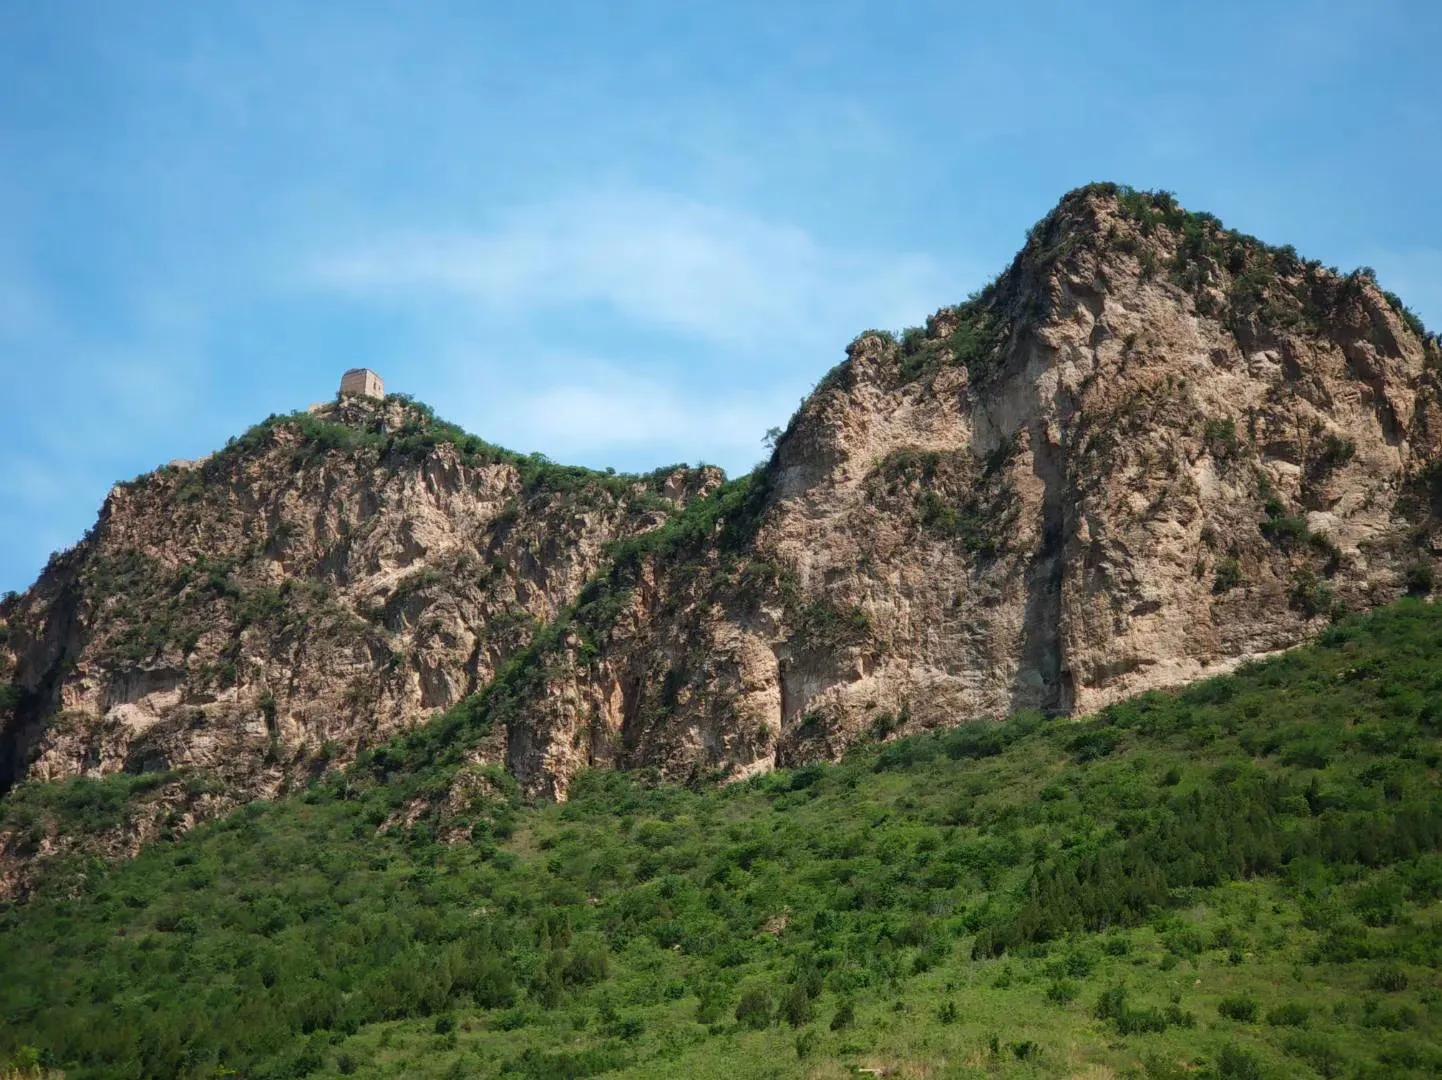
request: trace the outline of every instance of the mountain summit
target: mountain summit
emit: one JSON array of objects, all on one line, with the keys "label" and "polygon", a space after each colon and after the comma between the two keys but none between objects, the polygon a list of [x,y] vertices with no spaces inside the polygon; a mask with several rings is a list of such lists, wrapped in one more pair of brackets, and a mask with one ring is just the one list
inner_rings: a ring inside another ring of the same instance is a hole
[{"label": "mountain summit", "polygon": [[[25,781],[118,774],[127,778],[125,811],[95,834],[106,851],[121,852],[253,798],[275,796],[451,706],[484,714],[475,737],[446,747],[466,765],[432,803],[455,799],[499,763],[532,795],[562,799],[583,768],[653,768],[670,779],[728,779],[841,754],[849,745],[1026,710],[1090,712],[1134,692],[1182,683],[1304,642],[1338,613],[1430,590],[1442,544],[1435,511],[1442,492],[1439,344],[1366,270],[1343,275],[1181,209],[1170,196],[1095,184],[1066,195],[994,284],[903,334],[863,333],[791,420],[765,467],[726,484],[715,470],[674,467],[641,477],[590,472],[498,450],[403,398],[356,398],[263,423],[208,460],[168,467],[113,491],[93,531],[1,609],[0,677],[11,683],[0,719],[0,791]],[[47,827],[44,817],[0,830],[0,877],[23,889],[34,857],[97,842]]]}]

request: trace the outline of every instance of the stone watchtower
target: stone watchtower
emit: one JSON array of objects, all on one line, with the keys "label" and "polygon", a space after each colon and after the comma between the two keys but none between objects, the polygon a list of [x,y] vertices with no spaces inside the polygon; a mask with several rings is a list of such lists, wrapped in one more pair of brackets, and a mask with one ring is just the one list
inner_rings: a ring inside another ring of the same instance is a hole
[{"label": "stone watchtower", "polygon": [[343,373],[339,391],[339,396],[353,395],[381,399],[385,397],[384,382],[378,374],[366,368],[354,368]]}]

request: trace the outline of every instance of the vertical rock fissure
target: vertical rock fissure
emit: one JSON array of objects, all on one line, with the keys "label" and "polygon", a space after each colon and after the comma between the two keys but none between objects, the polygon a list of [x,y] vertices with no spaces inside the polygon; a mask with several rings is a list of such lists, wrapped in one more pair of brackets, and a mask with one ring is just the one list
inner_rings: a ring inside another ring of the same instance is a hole
[{"label": "vertical rock fissure", "polygon": [[1013,709],[1038,708],[1049,712],[1066,708],[1061,689],[1060,625],[1065,513],[1062,468],[1058,449],[1049,443],[1043,422],[1037,421],[1029,430],[1034,473],[1043,484],[1043,496],[1040,508],[1040,535],[1036,552],[1026,572],[1026,599],[1024,607],[1020,661],[1012,699]]}]

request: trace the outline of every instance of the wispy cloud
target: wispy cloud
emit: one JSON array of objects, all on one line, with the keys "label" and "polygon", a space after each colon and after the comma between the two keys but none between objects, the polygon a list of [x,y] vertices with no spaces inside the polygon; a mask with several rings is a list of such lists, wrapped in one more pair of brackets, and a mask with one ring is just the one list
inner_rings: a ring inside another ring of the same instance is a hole
[{"label": "wispy cloud", "polygon": [[582,304],[600,304],[636,323],[663,327],[712,342],[753,346],[769,341],[808,339],[839,324],[895,326],[920,317],[947,295],[940,266],[925,254],[828,248],[799,227],[771,222],[746,212],[654,192],[616,189],[521,207],[505,215],[492,230],[394,233],[325,254],[310,265],[310,280],[319,286],[375,297],[452,294],[499,314],[556,312]]},{"label": "wispy cloud", "polygon": [[490,400],[490,428],[503,440],[544,447],[555,457],[583,457],[589,460],[628,459],[642,453],[656,466],[672,460],[705,460],[739,468],[762,457],[761,435],[769,426],[785,421],[775,394],[764,389],[701,394],[659,380],[633,377],[605,363],[574,364],[577,376],[556,379],[535,387],[517,383]]}]

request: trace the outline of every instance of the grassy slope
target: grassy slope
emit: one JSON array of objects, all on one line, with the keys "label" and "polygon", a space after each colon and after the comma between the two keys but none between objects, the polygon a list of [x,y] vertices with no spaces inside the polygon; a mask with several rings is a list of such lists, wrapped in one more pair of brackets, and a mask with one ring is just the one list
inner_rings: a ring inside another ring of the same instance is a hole
[{"label": "grassy slope", "polygon": [[1437,789],[1442,708],[1442,608],[1411,602],[1334,627],[1322,644],[1179,693],[1146,695],[1079,724],[1030,717],[862,750],[840,765],[793,770],[720,791],[649,787],[631,776],[592,774],[566,806],[523,807],[498,792],[472,804],[472,843],[440,845],[431,818],[377,835],[377,826],[419,793],[445,789],[456,751],[486,720],[482,702],[296,798],[254,807],[115,868],[87,867],[80,896],[45,895],[0,916],[0,1060],[29,1044],[72,1076],[584,1076],[610,1071],[649,1077],[846,1076],[852,1066],[899,1067],[916,1075],[1429,1076],[1442,1069],[1442,793]]}]

